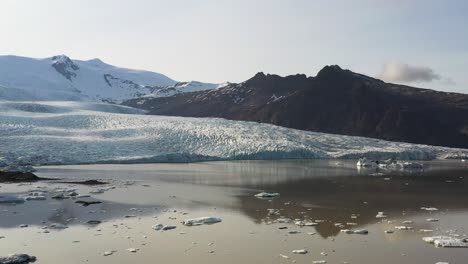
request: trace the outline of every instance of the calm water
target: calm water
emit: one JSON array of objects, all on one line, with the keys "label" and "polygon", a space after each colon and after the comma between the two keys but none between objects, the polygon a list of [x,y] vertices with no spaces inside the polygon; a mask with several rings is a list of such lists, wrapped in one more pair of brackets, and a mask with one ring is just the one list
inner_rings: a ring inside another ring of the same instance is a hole
[{"label": "calm water", "polygon": [[[0,256],[12,253],[25,253],[39,257],[37,263],[246,263],[309,263],[315,260],[325,260],[329,263],[433,263],[444,261],[452,264],[467,263],[468,249],[435,248],[420,239],[425,236],[455,233],[465,237],[468,232],[468,165],[458,161],[428,162],[425,170],[407,172],[395,171],[357,170],[354,161],[238,161],[180,164],[100,165],[43,167],[37,171],[38,176],[71,180],[100,179],[115,187],[101,194],[92,194],[91,198],[59,200],[49,199],[56,188],[76,188],[79,194],[86,194],[100,187],[93,187],[59,183],[52,181],[31,184],[1,184],[0,196],[24,194],[31,190],[50,191],[49,198],[43,201],[31,201],[17,205],[0,205],[0,242]],[[222,223],[193,227],[182,226],[182,220],[202,216],[222,217]],[[276,223],[279,217],[304,220],[323,220],[318,227],[300,227],[292,223]],[[341,232],[336,223],[354,223],[343,228],[352,229],[368,229],[369,235],[351,235]],[[280,197],[270,200],[257,199],[253,195],[261,191],[278,192]],[[153,230],[151,226],[158,223],[178,226],[173,230],[163,232]],[[103,203],[85,207],[75,204],[76,200],[97,200]],[[47,234],[42,227],[58,222],[67,225],[67,229],[49,229]],[[399,231],[393,228],[410,219],[413,230]],[[304,255],[292,254],[294,249],[307,249],[309,253]],[[420,207],[435,207],[440,210],[434,212],[423,211]],[[383,220],[375,217],[381,210],[389,217]],[[94,226],[85,223],[89,220],[101,220],[101,224]],[[139,248],[137,253],[127,252],[127,248]],[[104,252],[114,250],[114,255],[103,256]],[[439,222],[428,222],[426,218],[438,218]],[[268,209],[276,209],[279,214],[269,214]],[[420,233],[419,229],[430,229],[434,232]],[[396,230],[394,234],[385,234],[388,229]],[[27,228],[19,228],[19,224],[28,224]],[[294,235],[289,231],[300,231]],[[284,259],[280,254],[290,257]]]}]

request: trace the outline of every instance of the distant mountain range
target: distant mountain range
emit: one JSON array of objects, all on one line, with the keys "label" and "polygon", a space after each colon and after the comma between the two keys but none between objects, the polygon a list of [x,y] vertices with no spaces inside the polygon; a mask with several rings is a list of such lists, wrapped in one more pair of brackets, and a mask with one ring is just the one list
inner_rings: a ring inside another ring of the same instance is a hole
[{"label": "distant mountain range", "polygon": [[147,95],[154,97],[167,96],[175,94],[216,88],[218,84],[203,83],[194,81],[190,82],[177,82],[162,74],[146,71],[121,68],[107,64],[98,59],[84,61],[71,59],[63,54],[49,58],[39,59],[15,56],[0,56],[0,100],[14,100],[62,101],[66,100],[77,101],[94,101],[117,102]]},{"label": "distant mountain range", "polygon": [[168,97],[151,98],[147,96],[126,101],[125,105],[146,109],[148,114],[193,117],[217,117],[235,120],[253,121],[273,124],[296,129],[338,134],[361,136],[389,140],[441,146],[468,148],[468,95],[435,91],[388,83],[335,66],[326,66],[314,78],[299,74],[285,77],[260,73],[245,82],[237,84],[232,83],[216,89],[180,94]]}]

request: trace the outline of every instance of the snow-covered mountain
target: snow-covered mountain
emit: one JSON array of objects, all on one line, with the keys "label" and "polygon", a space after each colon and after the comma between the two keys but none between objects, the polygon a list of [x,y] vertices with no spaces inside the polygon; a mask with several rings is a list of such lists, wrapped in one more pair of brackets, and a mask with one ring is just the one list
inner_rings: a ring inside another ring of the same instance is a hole
[{"label": "snow-covered mountain", "polygon": [[304,131],[253,122],[235,121],[213,118],[190,118],[142,115],[141,110],[114,104],[83,102],[8,102],[0,102],[0,166],[63,164],[109,163],[168,162],[184,162],[210,160],[255,159],[356,158],[363,156],[371,158],[422,159],[447,158],[468,158],[468,150],[395,142],[366,138]]},{"label": "snow-covered mountain", "polygon": [[213,84],[196,82],[182,83],[173,80],[165,75],[153,72],[116,67],[105,63],[98,59],[84,61],[71,59],[64,55],[40,59],[15,56],[0,56],[0,100],[27,100],[50,101],[98,101],[117,102],[154,93],[156,97],[166,96],[187,91],[195,91],[215,88],[219,85]]}]

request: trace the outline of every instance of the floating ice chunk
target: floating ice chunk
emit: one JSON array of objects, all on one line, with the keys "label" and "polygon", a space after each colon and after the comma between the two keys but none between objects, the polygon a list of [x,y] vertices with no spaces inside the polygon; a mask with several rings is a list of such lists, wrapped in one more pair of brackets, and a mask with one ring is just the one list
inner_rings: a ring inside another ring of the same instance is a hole
[{"label": "floating ice chunk", "polygon": [[54,223],[50,225],[51,228],[58,229],[65,229],[69,227],[63,224],[58,223]]},{"label": "floating ice chunk", "polygon": [[155,224],[157,225],[153,225],[152,228],[153,229],[157,231],[161,230],[164,226],[165,225],[159,224]]},{"label": "floating ice chunk", "polygon": [[315,222],[309,221],[295,221],[295,225],[302,226],[317,226],[320,224]]},{"label": "floating ice chunk", "polygon": [[378,212],[378,215],[377,213],[376,218],[386,218],[387,216],[383,213],[385,212]]},{"label": "floating ice chunk", "polygon": [[357,161],[356,166],[359,168],[370,168],[378,166],[376,165],[378,164],[373,161],[371,161],[364,157],[362,158],[361,158]]},{"label": "floating ice chunk", "polygon": [[291,221],[291,219],[289,218],[278,218],[276,221],[279,223],[290,223]]},{"label": "floating ice chunk", "polygon": [[359,234],[364,235],[369,233],[368,230],[361,229],[355,230],[344,229],[340,231],[347,234]]},{"label": "floating ice chunk", "polygon": [[0,264],[17,264],[36,261],[36,257],[25,254],[12,254],[6,257],[0,257]]},{"label": "floating ice chunk", "polygon": [[434,236],[432,237],[423,237],[422,240],[428,243],[432,244],[436,247],[462,247],[467,248],[468,246],[468,238],[463,238],[463,239],[447,236]]},{"label": "floating ice chunk", "polygon": [[196,226],[206,224],[211,224],[218,223],[222,221],[221,218],[213,217],[201,217],[197,218],[189,219],[183,221],[183,224],[187,226]]},{"label": "floating ice chunk", "polygon": [[438,211],[438,209],[434,207],[421,207],[421,210],[430,211]]},{"label": "floating ice chunk", "polygon": [[280,195],[279,193],[274,193],[263,192],[253,195],[258,198],[272,198],[276,197]]},{"label": "floating ice chunk", "polygon": [[13,196],[8,196],[10,197],[0,197],[0,204],[14,204],[23,203],[26,201],[22,198]]},{"label": "floating ice chunk", "polygon": [[402,230],[412,230],[413,228],[414,227],[406,226],[395,226],[395,229]]},{"label": "floating ice chunk", "polygon": [[160,229],[163,231],[171,230],[176,228],[176,226],[169,225],[165,225]]},{"label": "floating ice chunk", "polygon": [[38,195],[29,195],[25,197],[24,198],[25,201],[40,200],[46,200],[46,196]]},{"label": "floating ice chunk", "polygon": [[419,232],[424,233],[428,233],[433,232],[433,230],[427,229],[420,229]]},{"label": "floating ice chunk", "polygon": [[309,252],[305,249],[299,249],[297,250],[292,250],[292,253],[297,254],[306,254]]}]

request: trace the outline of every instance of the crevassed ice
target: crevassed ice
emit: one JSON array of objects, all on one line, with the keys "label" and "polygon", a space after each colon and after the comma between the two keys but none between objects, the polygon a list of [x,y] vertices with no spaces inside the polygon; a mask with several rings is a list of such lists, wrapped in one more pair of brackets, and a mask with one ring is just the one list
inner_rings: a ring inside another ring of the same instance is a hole
[{"label": "crevassed ice", "polygon": [[428,146],[394,142],[358,137],[309,132],[279,127],[274,125],[235,121],[213,118],[190,118],[142,115],[140,110],[116,105],[94,103],[68,102],[14,102],[2,101],[0,105],[0,166],[13,165],[82,164],[91,163],[181,162],[212,160],[255,159],[307,159],[330,158],[357,158],[363,156],[375,159],[389,158],[402,159],[430,159],[448,157],[468,157],[468,150]]}]

